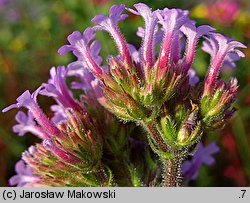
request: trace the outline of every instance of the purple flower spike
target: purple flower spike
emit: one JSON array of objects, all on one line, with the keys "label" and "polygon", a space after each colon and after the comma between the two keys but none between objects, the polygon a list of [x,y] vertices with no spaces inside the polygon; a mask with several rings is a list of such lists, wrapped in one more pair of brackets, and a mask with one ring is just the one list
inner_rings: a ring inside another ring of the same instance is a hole
[{"label": "purple flower spike", "polygon": [[154,56],[154,43],[153,45],[155,35],[157,30],[155,29],[158,21],[157,14],[161,12],[160,10],[157,10],[153,12],[151,10],[147,5],[142,3],[139,3],[134,5],[137,11],[136,11],[132,9],[126,9],[133,13],[137,15],[141,15],[143,17],[145,24],[145,28],[143,34],[143,40],[141,49],[142,55],[142,63],[145,68],[148,68],[153,66],[155,61]]},{"label": "purple flower spike", "polygon": [[[168,64],[170,56],[171,47],[172,45],[173,39],[179,37],[179,30],[178,30],[187,20],[188,11],[183,11],[179,9],[169,9],[165,8],[161,14],[157,14],[159,21],[159,23],[163,25],[162,26],[164,31],[164,37],[162,46],[159,54],[158,61],[158,65],[160,69],[164,69]],[[172,56],[179,53],[171,53],[171,57]],[[178,35],[175,37],[173,36]]]},{"label": "purple flower spike", "polygon": [[242,57],[246,56],[241,51],[236,49],[237,48],[246,48],[246,46],[239,42],[231,40],[220,34],[216,34],[212,33],[214,34],[210,34],[210,39],[204,44],[203,49],[204,51],[209,53],[211,56],[211,61],[209,69],[205,79],[204,95],[208,95],[211,94],[215,84],[217,76],[222,65],[224,60],[229,58],[227,58],[229,54],[234,53],[238,55],[238,57]]},{"label": "purple flower spike", "polygon": [[194,155],[190,161],[184,161],[183,165],[182,166],[182,172],[184,179],[189,180],[194,180],[196,179],[200,168],[202,164],[204,164],[210,166],[213,164],[214,164],[215,160],[212,156],[214,154],[218,152],[219,152],[219,148],[214,141],[205,146],[204,148],[201,142],[197,145],[197,147]]},{"label": "purple flower spike", "polygon": [[211,31],[214,31],[215,29],[207,25],[203,25],[198,27],[196,27],[194,22],[190,21],[181,27],[181,31],[186,35],[187,39],[187,44],[185,53],[186,53],[184,60],[184,66],[186,70],[186,71],[190,68],[193,61],[196,48],[196,45],[198,41],[198,39],[204,35],[209,35]]},{"label": "purple flower spike", "polygon": [[42,87],[46,88],[42,90],[41,89],[40,94],[45,95],[50,97],[54,97],[54,98],[58,103],[63,105],[65,109],[66,108],[78,109],[82,108],[73,100],[71,92],[68,89],[66,85],[65,78],[66,80],[66,72],[65,67],[61,66],[56,67],[58,68],[53,67],[51,68],[50,73],[51,77],[48,81],[48,84],[44,83],[42,86]]},{"label": "purple flower spike", "polygon": [[18,175],[15,175],[9,179],[9,183],[11,186],[15,186],[16,185],[17,187],[32,186],[38,182],[39,182],[40,178],[32,175],[32,170],[28,167],[30,166],[25,165],[24,161],[22,160],[21,160],[17,162],[15,166],[15,170],[17,174]]},{"label": "purple flower spike", "polygon": [[24,107],[28,109],[34,117],[38,123],[40,125],[41,125],[44,130],[49,133],[53,135],[58,136],[60,135],[60,132],[58,128],[52,123],[48,119],[43,113],[36,102],[36,99],[37,95],[42,87],[40,87],[32,94],[27,90],[20,96],[16,99],[17,103],[9,106],[2,110],[2,112],[6,112],[11,109],[13,108],[17,108]]},{"label": "purple flower spike", "polygon": [[117,46],[121,60],[125,63],[123,64],[131,66],[132,64],[131,59],[128,48],[126,42],[119,31],[117,24],[120,21],[125,19],[128,15],[126,14],[122,14],[123,10],[125,9],[125,5],[121,4],[123,5],[114,5],[110,8],[109,13],[109,17],[105,15],[101,14],[96,15],[91,21],[96,24],[98,25],[93,27],[93,28],[97,30],[101,29],[110,33],[110,34],[113,38]]},{"label": "purple flower spike", "polygon": [[98,64],[100,59],[98,58],[97,62],[96,60],[95,62],[96,57],[93,57],[91,54],[90,48],[88,44],[95,36],[95,35],[92,28],[87,28],[82,35],[79,31],[75,31],[71,34],[67,38],[70,44],[71,45],[65,45],[61,47],[58,51],[59,54],[62,55],[68,52],[72,51],[74,55],[78,58],[78,62],[83,66],[87,66],[87,67],[92,73],[98,77],[102,75],[102,71],[99,66]]},{"label": "purple flower spike", "polygon": [[37,136],[42,139],[45,139],[50,137],[47,133],[43,131],[40,127],[36,126],[36,124],[34,120],[34,118],[30,112],[29,111],[27,116],[23,111],[19,111],[16,115],[15,118],[16,120],[19,124],[14,125],[13,128],[13,130],[16,134],[17,132],[19,136],[23,136],[25,133],[29,132]]}]

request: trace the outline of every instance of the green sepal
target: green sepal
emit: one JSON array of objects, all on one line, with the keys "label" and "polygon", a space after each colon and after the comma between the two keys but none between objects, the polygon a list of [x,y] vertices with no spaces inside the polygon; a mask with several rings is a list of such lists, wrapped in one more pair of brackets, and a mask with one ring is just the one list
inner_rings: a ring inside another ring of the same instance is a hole
[{"label": "green sepal", "polygon": [[153,142],[151,137],[147,134],[148,139],[150,147],[152,148],[152,150],[162,158],[166,160],[171,159],[172,157],[172,155],[170,153],[164,152],[160,150],[157,149],[157,148]]},{"label": "green sepal", "polygon": [[161,128],[163,133],[161,133],[161,136],[164,141],[166,144],[169,143],[174,143],[176,139],[176,132],[175,125],[174,125],[172,120],[170,116],[166,116],[162,118],[161,119]]},{"label": "green sepal", "polygon": [[133,187],[138,187],[142,186],[141,181],[140,179],[137,171],[136,168],[131,168],[133,167],[129,166],[128,167],[130,174],[131,180]]}]

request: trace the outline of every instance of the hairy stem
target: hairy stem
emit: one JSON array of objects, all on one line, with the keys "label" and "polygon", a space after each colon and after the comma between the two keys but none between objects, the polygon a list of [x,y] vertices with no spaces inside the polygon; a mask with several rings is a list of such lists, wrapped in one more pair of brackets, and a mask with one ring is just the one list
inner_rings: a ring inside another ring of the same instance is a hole
[{"label": "hairy stem", "polygon": [[176,187],[180,186],[181,182],[181,167],[182,159],[180,157],[176,156],[171,159],[167,160],[165,160],[165,186],[168,187]]},{"label": "hairy stem", "polygon": [[166,151],[167,151],[167,147],[164,143],[164,142],[159,133],[153,124],[154,123],[142,123],[144,127],[150,135],[161,150]]},{"label": "hairy stem", "polygon": [[[181,182],[181,166],[183,158],[182,156],[178,155],[177,155],[173,152],[170,153],[174,156],[172,158],[168,159],[165,158],[163,162],[164,163],[165,171],[164,170],[165,186],[168,187],[175,187],[180,186]],[[158,148],[164,152],[169,152],[167,145],[164,142],[160,134],[156,128],[155,127],[153,123],[143,123],[143,126],[148,132],[155,142],[156,145],[157,143]]]},{"label": "hairy stem", "polygon": [[106,186],[107,182],[108,182],[108,178],[106,173],[105,172],[104,168],[101,164],[98,168],[97,172],[97,176],[102,186]]}]

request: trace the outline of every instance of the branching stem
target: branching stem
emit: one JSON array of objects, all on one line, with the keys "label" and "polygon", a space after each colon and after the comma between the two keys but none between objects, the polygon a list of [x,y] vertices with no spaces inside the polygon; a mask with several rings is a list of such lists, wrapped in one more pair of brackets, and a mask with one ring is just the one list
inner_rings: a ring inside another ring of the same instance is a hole
[{"label": "branching stem", "polygon": [[164,151],[167,151],[167,147],[164,143],[164,142],[159,133],[153,124],[154,123],[142,123],[144,127],[151,136],[160,149]]},{"label": "branching stem", "polygon": [[[178,155],[173,155],[173,157],[169,159],[166,159],[163,161],[165,170],[164,174],[165,180],[165,186],[168,187],[175,187],[180,186],[181,182],[181,171],[182,157],[176,156]],[[169,152],[169,150],[163,140],[160,134],[156,128],[153,123],[143,123],[143,125],[144,127],[153,139],[158,147],[158,148],[164,152]]]}]

